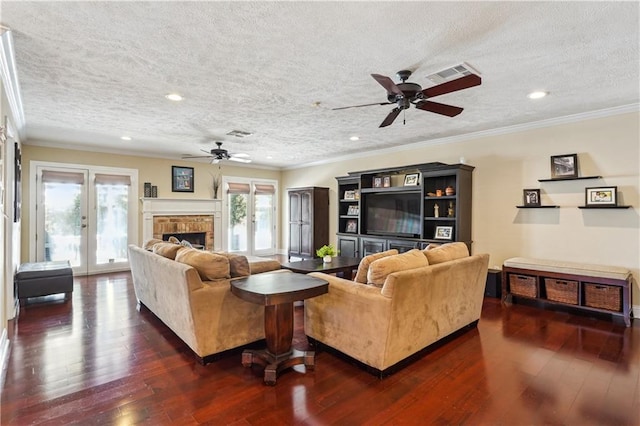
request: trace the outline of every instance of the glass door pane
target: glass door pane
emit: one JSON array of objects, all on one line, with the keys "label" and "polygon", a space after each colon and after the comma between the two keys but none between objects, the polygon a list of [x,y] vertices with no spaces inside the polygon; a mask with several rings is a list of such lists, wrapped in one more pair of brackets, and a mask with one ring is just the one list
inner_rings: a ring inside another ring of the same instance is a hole
[{"label": "glass door pane", "polygon": [[249,194],[239,193],[228,194],[229,198],[228,202],[229,210],[228,214],[229,220],[229,235],[228,242],[229,246],[228,250],[232,252],[247,252],[249,246],[248,241],[249,234],[248,230],[249,226],[248,215],[248,202]]},{"label": "glass door pane", "polygon": [[129,185],[108,185],[96,184],[96,265],[110,264],[127,261],[128,225]]},{"label": "glass door pane", "polygon": [[42,182],[42,211],[41,230],[37,234],[43,236],[42,250],[38,254],[38,260],[51,261],[60,261],[69,260],[76,273],[87,273],[87,259],[86,254],[87,250],[86,193],[84,184],[63,182]]},{"label": "glass door pane", "polygon": [[254,254],[261,254],[267,252],[271,253],[275,245],[274,240],[275,219],[274,216],[274,206],[275,198],[273,194],[255,194],[254,201],[254,214],[255,218],[254,225]]}]

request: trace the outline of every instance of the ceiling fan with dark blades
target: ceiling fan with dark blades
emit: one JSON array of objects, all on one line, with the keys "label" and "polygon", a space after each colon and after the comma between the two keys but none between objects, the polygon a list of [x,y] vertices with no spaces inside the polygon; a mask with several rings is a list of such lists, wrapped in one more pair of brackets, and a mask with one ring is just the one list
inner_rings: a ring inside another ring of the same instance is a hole
[{"label": "ceiling fan with dark blades", "polygon": [[215,142],[218,148],[214,148],[209,151],[201,150],[209,155],[201,156],[192,156],[188,155],[182,156],[182,159],[189,159],[210,158],[212,164],[216,164],[223,160],[228,160],[243,163],[250,163],[252,160],[248,158],[247,154],[240,153],[236,154],[229,154],[227,150],[222,148],[222,142]]},{"label": "ceiling fan with dark blades", "polygon": [[335,108],[332,110],[337,110],[378,105],[389,105],[396,104],[396,107],[388,114],[379,127],[385,127],[391,125],[395,120],[401,111],[408,109],[412,103],[418,109],[452,117],[456,116],[462,112],[463,108],[430,101],[426,99],[461,90],[476,86],[481,84],[481,78],[475,74],[469,74],[460,78],[427,88],[423,90],[421,86],[415,83],[407,82],[412,72],[408,70],[403,70],[396,73],[402,82],[397,84],[392,81],[389,77],[378,74],[371,74],[372,77],[382,86],[387,90],[387,102],[372,103],[366,104]]}]

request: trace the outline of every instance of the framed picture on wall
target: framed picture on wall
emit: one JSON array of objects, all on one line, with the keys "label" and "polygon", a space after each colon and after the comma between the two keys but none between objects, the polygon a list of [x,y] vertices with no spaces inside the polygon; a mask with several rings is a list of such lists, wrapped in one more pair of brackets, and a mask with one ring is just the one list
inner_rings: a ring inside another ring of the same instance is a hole
[{"label": "framed picture on wall", "polygon": [[540,189],[523,189],[523,200],[524,206],[528,206],[532,207],[541,205],[540,198]]},{"label": "framed picture on wall", "polygon": [[190,167],[172,166],[172,192],[194,192],[194,168]]},{"label": "framed picture on wall", "polygon": [[577,154],[568,154],[562,155],[551,156],[551,179],[567,179],[574,178],[578,177],[578,159]]},{"label": "framed picture on wall", "polygon": [[589,187],[585,188],[585,205],[590,207],[597,206],[608,207],[617,205],[617,186],[611,186],[609,187]]}]

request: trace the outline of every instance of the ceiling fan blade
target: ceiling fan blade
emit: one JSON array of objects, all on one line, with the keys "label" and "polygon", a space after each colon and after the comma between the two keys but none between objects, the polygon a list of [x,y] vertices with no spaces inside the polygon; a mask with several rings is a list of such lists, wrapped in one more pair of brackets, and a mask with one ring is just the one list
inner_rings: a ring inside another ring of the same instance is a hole
[{"label": "ceiling fan blade", "polygon": [[434,102],[432,101],[421,101],[416,104],[416,108],[427,111],[451,117],[453,117],[459,114],[463,111],[463,108]]},{"label": "ceiling fan blade", "polygon": [[231,161],[233,161],[243,163],[251,163],[252,161],[251,159],[235,157],[233,156],[229,158],[227,158]]},{"label": "ceiling fan blade", "polygon": [[386,89],[388,93],[393,93],[397,95],[404,96],[403,92],[397,86],[389,77],[377,74],[371,74],[372,77],[381,85]]},{"label": "ceiling fan blade", "polygon": [[401,111],[401,109],[396,107],[390,112],[380,125],[379,127],[385,127],[391,125],[397,117]]},{"label": "ceiling fan blade", "polygon": [[439,85],[435,86],[422,90],[423,95],[427,98],[429,98],[456,91],[476,86],[481,84],[481,78],[473,73],[458,79],[443,83]]},{"label": "ceiling fan blade", "polygon": [[331,110],[339,110],[353,108],[370,106],[379,105],[388,105],[393,104],[390,102],[385,102],[381,103],[374,103],[358,105],[348,106],[344,107],[334,108]]},{"label": "ceiling fan blade", "polygon": [[220,159],[214,158],[213,160],[212,158],[211,164],[218,164],[220,161]]},{"label": "ceiling fan blade", "polygon": [[183,159],[190,159],[205,158],[209,158],[213,157],[211,155],[199,156],[192,156],[186,155],[181,157]]}]

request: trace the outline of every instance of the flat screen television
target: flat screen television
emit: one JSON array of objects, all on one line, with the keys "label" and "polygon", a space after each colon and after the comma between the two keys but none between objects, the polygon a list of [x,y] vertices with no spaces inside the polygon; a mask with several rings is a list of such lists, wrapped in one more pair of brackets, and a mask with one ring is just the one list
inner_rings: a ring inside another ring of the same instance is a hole
[{"label": "flat screen television", "polygon": [[421,233],[421,199],[419,193],[386,193],[382,194],[367,194],[365,204],[365,214],[364,221],[366,234],[372,235],[391,236],[389,235],[415,238],[419,238]]}]

